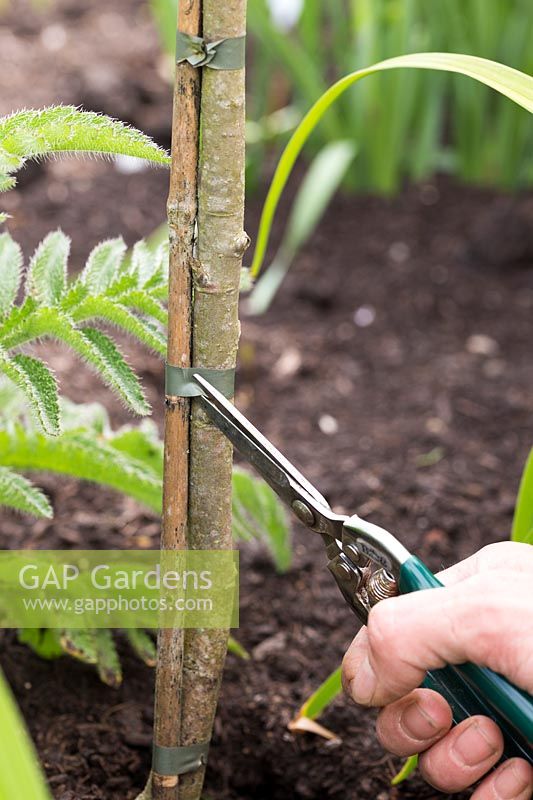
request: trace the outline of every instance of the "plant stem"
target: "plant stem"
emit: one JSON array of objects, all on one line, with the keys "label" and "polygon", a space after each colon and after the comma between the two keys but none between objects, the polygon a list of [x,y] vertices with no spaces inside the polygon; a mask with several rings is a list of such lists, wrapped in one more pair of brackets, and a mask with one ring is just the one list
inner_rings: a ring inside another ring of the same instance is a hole
[{"label": "plant stem", "polygon": [[[191,294],[195,220],[197,213],[197,178],[199,122],[200,72],[186,62],[176,66],[174,90],[172,132],[172,161],[167,209],[170,239],[168,323],[168,362],[186,368],[191,362]],[[161,550],[185,549],[187,545],[189,417],[191,402],[184,398],[166,398],[164,453],[163,508]],[[181,711],[181,679],[183,656],[183,629],[159,631],[155,700],[154,740],[157,745],[171,747],[178,746]],[[195,35],[199,35],[201,20],[201,0],[184,0],[178,4],[178,30]],[[152,772],[152,800],[177,800],[178,776],[161,776]]]},{"label": "plant stem", "polygon": [[[198,204],[198,259],[194,266],[193,345],[193,365],[215,368],[235,367],[240,329],[238,317],[239,286],[242,257],[249,240],[243,229],[244,205],[245,93],[244,69],[231,71],[204,69],[202,78],[201,123],[202,136]],[[190,469],[188,546],[192,549],[228,549],[232,547],[231,520],[231,489],[232,449],[225,437],[211,424],[196,402],[192,403],[190,441]],[[211,735],[227,646],[228,630],[186,630],[182,684],[181,746],[208,741]],[[203,37],[209,41],[244,35],[246,26],[246,0],[203,0]],[[180,800],[199,800],[204,776],[204,769],[182,776],[179,789]]]}]

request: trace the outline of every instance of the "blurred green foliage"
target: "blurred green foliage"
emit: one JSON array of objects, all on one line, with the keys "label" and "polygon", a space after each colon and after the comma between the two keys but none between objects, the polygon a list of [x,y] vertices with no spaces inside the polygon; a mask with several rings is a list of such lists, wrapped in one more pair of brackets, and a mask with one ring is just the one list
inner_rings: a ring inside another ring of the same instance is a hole
[{"label": "blurred green foliage", "polygon": [[[437,51],[471,54],[495,60],[530,74],[533,70],[533,4],[527,0],[329,0],[326,4],[320,0],[248,0],[248,25],[250,38],[248,114],[252,121],[267,119],[276,110],[290,106],[304,114],[333,80],[357,69],[389,57],[412,52]],[[351,168],[347,182],[352,189],[390,194],[398,190],[405,179],[422,180],[437,171],[451,172],[466,181],[510,188],[531,184],[533,180],[533,126],[525,111],[458,76],[400,72],[376,77],[356,95],[347,95],[324,121],[310,146],[317,150],[333,140],[353,136],[359,155]],[[173,50],[177,0],[150,0],[167,50]],[[264,139],[250,146],[249,178],[256,179],[260,175],[269,143]]]}]

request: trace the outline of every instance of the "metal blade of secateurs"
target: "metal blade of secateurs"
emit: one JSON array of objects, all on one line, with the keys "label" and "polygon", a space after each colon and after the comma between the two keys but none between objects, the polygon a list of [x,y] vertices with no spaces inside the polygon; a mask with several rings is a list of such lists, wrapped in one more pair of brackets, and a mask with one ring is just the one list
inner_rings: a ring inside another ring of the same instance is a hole
[{"label": "metal blade of secateurs", "polygon": [[[335,537],[340,536],[343,522],[345,518],[333,513],[325,499],[316,489],[252,424],[243,414],[208,382],[197,374],[194,378],[203,388],[205,395],[198,398],[207,414],[218,428],[223,432],[236,448],[258,471],[274,490],[309,528]],[[309,506],[314,516],[306,519],[305,514],[298,513],[298,503]]]}]

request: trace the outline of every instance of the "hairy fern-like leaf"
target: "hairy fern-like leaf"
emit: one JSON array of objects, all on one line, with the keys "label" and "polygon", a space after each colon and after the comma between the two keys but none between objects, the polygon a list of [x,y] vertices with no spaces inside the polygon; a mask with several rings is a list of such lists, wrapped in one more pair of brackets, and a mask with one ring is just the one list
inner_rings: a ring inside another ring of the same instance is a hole
[{"label": "hairy fern-like leaf", "polygon": [[[96,437],[90,429],[84,428],[68,430],[58,437],[48,437],[37,431],[29,430],[19,423],[0,430],[0,465],[26,471],[45,471],[68,475],[105,485],[127,494],[157,512],[161,511],[161,478],[147,466],[145,461],[113,446],[113,436]],[[152,446],[147,434],[137,430],[136,442],[146,450]]]},{"label": "hairy fern-like leaf", "polygon": [[101,331],[91,327],[78,329],[71,317],[53,308],[43,307],[37,309],[30,315],[24,317],[19,326],[10,331],[3,339],[0,331],[0,344],[6,349],[11,349],[34,340],[46,337],[60,341],[77,353],[79,357],[93,367],[105,383],[119,395],[126,405],[140,415],[149,414],[149,407],[144,397],[139,381],[114,342]]},{"label": "hairy fern-like leaf", "polygon": [[95,328],[86,327],[81,330],[81,334],[90,342],[93,352],[97,352],[104,379],[122,398],[126,405],[130,406],[136,413],[142,416],[150,413],[150,408],[145,398],[140,384],[134,372],[126,362],[121,352],[111,339],[101,331]]},{"label": "hairy fern-like leaf", "polygon": [[120,267],[126,252],[126,246],[123,239],[121,237],[104,241],[97,245],[90,254],[81,276],[81,282],[86,285],[92,294],[100,294],[105,291],[116,278],[120,271]]},{"label": "hairy fern-like leaf", "polygon": [[127,629],[125,633],[130,645],[138,657],[146,664],[151,667],[155,667],[157,660],[157,651],[155,643],[151,636],[145,631],[141,629]]},{"label": "hairy fern-like leaf", "polygon": [[100,319],[120,328],[131,335],[139,341],[162,355],[166,354],[166,338],[162,331],[145,321],[137,317],[121,304],[105,297],[95,297],[89,296],[72,311],[72,318],[76,322]]},{"label": "hairy fern-like leaf", "polygon": [[[149,411],[138,380],[112,339],[96,327],[100,324],[119,328],[162,356],[166,351],[165,326],[167,322],[167,313],[162,301],[167,297],[168,247],[149,248],[138,242],[129,258],[125,258],[125,244],[121,238],[104,241],[92,251],[79,278],[68,283],[67,270],[69,240],[60,230],[48,235],[38,247],[31,261],[26,280],[26,297],[19,306],[15,304],[21,273],[21,250],[8,234],[0,235],[0,346],[1,350],[0,367],[19,387],[26,390],[28,401],[35,406],[32,388],[13,366],[10,353],[40,340],[55,339],[65,344],[93,368],[106,384],[136,413],[143,415]],[[59,431],[45,423],[42,428],[49,433]]]},{"label": "hairy fern-like leaf", "polygon": [[28,390],[31,392],[32,400],[39,422],[46,433],[53,436],[60,434],[60,414],[57,382],[54,375],[42,361],[25,354],[15,354],[11,360],[26,377]]},{"label": "hairy fern-like leaf", "polygon": [[24,393],[32,410],[44,431],[50,435],[57,435],[60,431],[59,401],[56,381],[49,369],[39,360],[23,354],[18,354],[10,358],[0,348],[0,370]]},{"label": "hairy fern-like leaf", "polygon": [[46,496],[36,487],[31,484],[27,479],[13,471],[5,467],[0,467],[0,502],[1,504],[35,516],[52,518],[53,514],[52,508]]},{"label": "hairy fern-like leaf", "polygon": [[0,235],[0,268],[1,272],[0,283],[0,317],[5,314],[10,310],[16,299],[20,284],[22,266],[23,262],[22,251],[19,245],[15,243],[8,233],[4,233]]},{"label": "hairy fern-like leaf", "polygon": [[139,312],[148,317],[151,317],[166,327],[168,320],[168,314],[166,308],[159,301],[155,299],[146,292],[141,290],[125,291],[120,298],[122,304]]},{"label": "hairy fern-like leaf", "polygon": [[82,111],[72,106],[58,106],[35,110],[22,110],[0,119],[0,190],[12,188],[16,181],[11,175],[23,166],[28,159],[43,157],[55,153],[89,153],[113,156],[118,154],[136,157],[167,166],[170,162],[168,154],[143,133],[116,120],[93,112]]},{"label": "hairy fern-like leaf", "polygon": [[132,269],[137,275],[139,279],[139,283],[142,287],[150,280],[160,267],[161,256],[161,250],[154,251],[145,241],[141,240],[135,244],[132,253]]},{"label": "hairy fern-like leaf", "polygon": [[66,289],[67,273],[67,265],[70,248],[70,239],[59,230],[47,235],[37,248],[31,260],[26,280],[27,294],[35,298],[39,304],[47,306],[54,306],[60,301]]}]

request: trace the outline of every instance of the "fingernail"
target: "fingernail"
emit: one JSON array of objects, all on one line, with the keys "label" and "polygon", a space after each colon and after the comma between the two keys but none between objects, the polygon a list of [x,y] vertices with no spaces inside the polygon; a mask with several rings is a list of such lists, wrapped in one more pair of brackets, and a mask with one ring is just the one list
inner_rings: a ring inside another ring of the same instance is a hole
[{"label": "fingernail", "polygon": [[376,676],[367,657],[365,657],[358,670],[355,676],[350,683],[350,692],[354,700],[359,704],[366,705],[370,703],[375,692],[377,681]]},{"label": "fingernail", "polygon": [[455,754],[459,762],[466,766],[475,766],[485,761],[496,753],[498,748],[496,743],[490,739],[483,729],[477,722],[472,722],[459,736],[455,741],[452,750]]},{"label": "fingernail", "polygon": [[405,733],[411,738],[420,741],[432,739],[439,733],[442,728],[421,706],[418,702],[412,702],[405,708],[400,717],[400,725]]},{"label": "fingernail", "polygon": [[511,762],[498,774],[495,780],[494,786],[498,800],[515,800],[515,798],[519,798],[529,785],[529,781],[525,775],[521,773],[519,768]]}]

